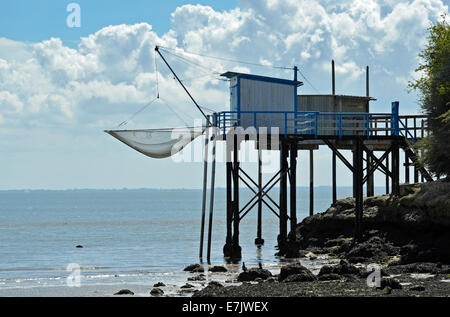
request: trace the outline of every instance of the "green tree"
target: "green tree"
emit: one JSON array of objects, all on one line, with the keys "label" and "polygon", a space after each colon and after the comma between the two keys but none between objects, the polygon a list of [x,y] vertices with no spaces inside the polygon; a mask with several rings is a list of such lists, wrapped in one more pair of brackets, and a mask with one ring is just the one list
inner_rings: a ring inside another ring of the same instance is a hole
[{"label": "green tree", "polygon": [[443,15],[441,21],[429,27],[428,43],[419,55],[421,61],[416,71],[421,73],[422,75],[419,79],[409,83],[410,87],[418,91],[420,97],[419,101],[423,110],[428,117],[428,126],[431,134],[420,143],[419,147],[423,152],[422,161],[433,175],[450,176],[450,28],[445,15]]}]

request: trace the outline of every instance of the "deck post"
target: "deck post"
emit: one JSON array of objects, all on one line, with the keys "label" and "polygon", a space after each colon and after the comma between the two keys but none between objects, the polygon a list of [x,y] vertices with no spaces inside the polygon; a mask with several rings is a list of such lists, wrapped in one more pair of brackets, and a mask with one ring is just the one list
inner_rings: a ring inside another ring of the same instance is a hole
[{"label": "deck post", "polygon": [[224,257],[230,258],[232,254],[232,241],[233,207],[233,200],[232,195],[233,191],[232,186],[233,185],[232,180],[233,171],[232,154],[231,156],[232,150],[232,139],[231,141],[232,135],[227,133],[226,138],[226,199],[226,240],[225,244],[223,248]]},{"label": "deck post", "polygon": [[[385,179],[386,185],[386,195],[390,194],[390,177],[386,172],[386,181]],[[387,169],[389,170],[389,163],[390,165],[389,157],[389,153],[386,157],[385,162],[386,162],[385,164]],[[391,170],[392,172],[392,169]]]},{"label": "deck post", "polygon": [[405,183],[409,184],[410,182],[410,171],[409,156],[407,151],[405,151],[405,164],[404,162],[405,170]]},{"label": "deck post", "polygon": [[288,170],[287,161],[287,156],[288,152],[286,143],[284,138],[282,138],[280,144],[281,147],[280,152],[280,199],[279,203],[280,207],[280,217],[278,243],[279,253],[284,254],[286,244],[287,236],[287,174]]},{"label": "deck post", "polygon": [[207,182],[208,160],[208,153],[209,133],[209,129],[206,129],[205,136],[204,158],[203,181],[202,205],[201,226],[200,236],[200,240],[199,255],[200,261],[202,261],[203,255],[204,230],[205,226],[206,201],[207,195]]},{"label": "deck post", "polygon": [[297,159],[298,154],[297,151],[297,143],[294,139],[290,144],[290,232],[288,238],[288,246],[286,252],[286,257],[291,258],[298,257],[298,249],[296,241],[296,227],[297,223],[296,204],[296,181]]},{"label": "deck post", "polygon": [[333,151],[332,156],[332,198],[333,204],[336,203],[337,199],[337,187],[336,168],[336,155]]},{"label": "deck post", "polygon": [[399,172],[400,168],[399,159],[399,144],[397,140],[393,140],[392,159],[392,171],[393,175],[392,184],[392,194],[398,196],[400,192],[399,184],[400,186],[399,177]]},{"label": "deck post", "polygon": [[[357,180],[356,176],[357,174],[355,170],[352,175],[353,179],[353,198],[356,198],[357,196]],[[356,146],[355,149],[352,150],[352,164],[354,168],[356,167],[357,163],[357,157]]]},{"label": "deck post", "polygon": [[255,239],[255,243],[258,247],[264,244],[264,239],[262,239],[262,202],[263,204],[262,197],[262,186],[263,188],[262,181],[262,154],[261,145],[259,142],[259,138],[258,141],[258,205],[257,226],[257,238]]},{"label": "deck post", "polygon": [[213,130],[212,135],[212,143],[213,141],[212,150],[212,157],[211,180],[210,195],[209,218],[208,235],[207,256],[207,260],[208,264],[210,264],[211,252],[212,234],[213,220],[214,198],[215,188],[215,182],[216,160],[216,130],[215,132],[216,127],[215,126],[211,129]]},{"label": "deck post", "polygon": [[[367,190],[367,197],[371,197],[374,196],[374,175],[373,173],[369,175],[368,174],[367,181],[367,186],[366,184]],[[369,171],[371,168],[373,164],[372,163],[372,159],[369,153],[367,153],[366,160],[367,171]]]},{"label": "deck post", "polygon": [[309,158],[310,164],[309,169],[310,169],[309,173],[310,177],[310,188],[309,207],[309,212],[310,216],[313,216],[314,214],[314,153],[313,149],[310,149],[309,153],[310,159]]},{"label": "deck post", "polygon": [[240,167],[239,160],[239,147],[238,140],[237,131],[235,131],[234,136],[234,142],[233,147],[234,145],[233,158],[234,163],[233,170],[233,191],[234,189],[233,198],[233,231],[232,249],[232,253],[231,257],[234,259],[240,259],[242,256],[241,252],[241,248],[239,244],[239,227],[240,223],[239,202],[239,171]]},{"label": "deck post", "polygon": [[355,181],[354,185],[355,195],[355,239],[360,239],[362,232],[363,205],[363,153],[362,142],[363,142],[361,138],[357,138],[355,143],[356,143],[354,154],[355,158],[354,163],[355,161],[354,169]]}]

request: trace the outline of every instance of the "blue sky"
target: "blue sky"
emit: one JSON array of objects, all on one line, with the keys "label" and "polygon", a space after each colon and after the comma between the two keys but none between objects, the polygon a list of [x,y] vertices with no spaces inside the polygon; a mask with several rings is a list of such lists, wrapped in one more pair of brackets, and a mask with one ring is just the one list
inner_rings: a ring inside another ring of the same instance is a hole
[{"label": "blue sky", "polygon": [[38,42],[54,37],[61,38],[67,46],[76,46],[82,36],[86,36],[99,30],[109,25],[124,24],[132,24],[144,21],[151,22],[156,32],[162,34],[168,31],[171,25],[170,15],[177,7],[191,3],[213,6],[218,11],[234,8],[237,4],[236,0],[217,1],[209,0],[196,1],[180,0],[159,1],[137,0],[130,1],[112,0],[79,0],[75,2],[80,5],[82,12],[82,28],[70,28],[66,27],[67,5],[75,1],[55,0],[41,0],[37,1],[23,0],[3,0],[0,4],[0,8],[2,13],[0,23],[1,36],[18,41],[27,41]]},{"label": "blue sky", "polygon": [[[81,6],[81,28],[68,28],[66,6],[73,1],[51,0],[34,1],[2,0],[0,7],[0,189],[135,188],[201,188],[202,163],[175,163],[171,159],[157,160],[150,159],[127,147],[103,132],[116,126],[155,97],[157,73],[162,102],[153,105],[133,120],[126,128],[147,128],[179,126],[202,118],[160,60],[156,73],[153,51],[156,44],[178,49],[180,55],[185,51],[278,66],[297,66],[313,85],[305,83],[299,93],[331,93],[330,59],[336,60],[337,94],[365,95],[365,66],[371,67],[371,95],[378,100],[371,105],[372,112],[389,112],[391,102],[398,99],[402,113],[418,113],[417,95],[408,92],[407,82],[418,76],[415,72],[418,62],[417,53],[426,45],[426,28],[448,10],[448,2],[441,0],[346,0],[342,1],[322,0],[145,1],[75,1]],[[241,71],[276,77],[292,78],[291,72],[218,61],[183,55],[204,66],[203,71],[172,56],[166,57],[180,76],[186,79],[200,77],[208,68],[210,72],[206,77],[185,82],[190,91],[202,105],[218,110],[226,110],[230,104],[227,82],[218,81],[211,73],[229,70]],[[315,154],[317,185],[330,185],[330,151],[322,149]],[[298,185],[308,185],[308,153],[300,153]],[[339,186],[351,186],[351,177],[342,164],[338,169]],[[224,186],[223,164],[218,167],[218,186]],[[379,174],[375,179],[376,184],[382,185],[385,179]],[[182,121],[173,112],[182,114]]]}]

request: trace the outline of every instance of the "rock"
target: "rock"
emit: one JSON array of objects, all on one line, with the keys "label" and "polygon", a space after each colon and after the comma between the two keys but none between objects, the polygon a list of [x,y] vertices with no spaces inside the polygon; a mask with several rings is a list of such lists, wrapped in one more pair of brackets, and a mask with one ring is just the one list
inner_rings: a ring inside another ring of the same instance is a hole
[{"label": "rock", "polygon": [[311,260],[315,260],[319,257],[318,256],[311,252],[308,252],[306,255],[306,257],[310,259]]},{"label": "rock", "polygon": [[339,280],[341,279],[341,276],[337,274],[333,273],[328,273],[330,274],[326,274],[320,275],[318,276],[318,280],[322,281]]},{"label": "rock", "polygon": [[186,266],[183,271],[188,272],[192,272],[196,269],[201,267],[201,265],[199,264],[192,264],[187,266]]},{"label": "rock", "polygon": [[327,274],[348,275],[361,275],[361,270],[358,268],[350,264],[346,261],[345,260],[341,260],[341,261],[338,265],[332,266],[326,265],[321,268],[319,274],[318,273],[319,276]]},{"label": "rock", "polygon": [[179,288],[183,289],[187,289],[194,288],[194,285],[187,283]]},{"label": "rock", "polygon": [[303,272],[299,274],[295,274],[287,276],[282,282],[284,283],[299,282],[308,282],[317,280],[317,277],[313,274],[310,272]]},{"label": "rock", "polygon": [[155,287],[163,287],[167,286],[163,283],[161,282],[159,282],[153,285]]},{"label": "rock", "polygon": [[219,272],[226,272],[228,271],[225,267],[221,266],[214,266],[210,268],[207,270],[210,272],[218,273]]},{"label": "rock", "polygon": [[153,288],[150,292],[151,295],[154,296],[161,296],[165,293],[164,292],[162,289],[158,288]]},{"label": "rock", "polygon": [[421,285],[417,286],[414,286],[409,289],[411,291],[425,291],[425,287],[424,286],[420,286]]},{"label": "rock", "polygon": [[76,245],[76,248],[83,248],[83,245]]},{"label": "rock", "polygon": [[380,289],[384,289],[384,288],[388,287],[392,289],[402,289],[402,285],[399,282],[399,281],[393,278],[382,278],[380,284]]},{"label": "rock", "polygon": [[127,289],[123,289],[114,294],[115,295],[134,295],[134,292],[131,291]]},{"label": "rock", "polygon": [[222,284],[216,281],[212,281],[208,283],[208,286],[211,287],[220,287],[218,288],[224,287]]},{"label": "rock", "polygon": [[269,283],[273,283],[278,282],[278,279],[275,277],[269,277],[265,282]]},{"label": "rock", "polygon": [[191,281],[205,281],[206,279],[204,275],[205,274],[201,274],[193,277],[190,277],[186,280]]},{"label": "rock", "polygon": [[292,265],[287,265],[282,267],[279,274],[278,279],[280,282],[286,279],[288,276],[301,274],[305,275],[305,280],[306,279],[309,278],[307,276],[313,275],[312,272],[305,267],[300,264],[296,264]]},{"label": "rock", "polygon": [[416,263],[406,264],[402,265],[390,266],[386,269],[388,273],[393,274],[417,273],[428,273],[432,274],[445,273],[446,270],[439,268],[437,264],[425,262],[426,263]]},{"label": "rock", "polygon": [[372,261],[377,262],[386,261],[390,255],[394,255],[398,253],[398,248],[394,247],[391,243],[382,238],[377,236],[373,236],[366,241],[359,243],[355,243],[353,247],[348,251],[346,255],[352,263]]},{"label": "rock", "polygon": [[254,281],[258,283],[260,283],[264,281],[262,278],[258,277],[254,280]]},{"label": "rock", "polygon": [[184,272],[185,271],[193,273],[198,272],[204,272],[204,271],[203,267],[199,264],[191,264],[184,268]]},{"label": "rock", "polygon": [[241,282],[250,281],[254,281],[258,278],[265,280],[270,277],[272,276],[271,272],[265,269],[256,268],[252,268],[240,273],[238,277],[238,281]]},{"label": "rock", "polygon": [[392,288],[388,286],[384,288],[384,294],[387,295],[391,294],[392,292]]}]

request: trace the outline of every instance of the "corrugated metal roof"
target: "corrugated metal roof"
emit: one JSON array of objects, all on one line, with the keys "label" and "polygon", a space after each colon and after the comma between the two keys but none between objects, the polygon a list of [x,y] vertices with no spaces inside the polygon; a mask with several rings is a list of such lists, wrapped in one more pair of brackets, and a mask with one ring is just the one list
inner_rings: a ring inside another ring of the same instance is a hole
[{"label": "corrugated metal roof", "polygon": [[229,78],[237,77],[255,80],[271,82],[284,84],[289,85],[303,86],[303,82],[278,78],[256,75],[243,73],[233,72],[227,72],[222,74],[221,75],[221,76]]},{"label": "corrugated metal roof", "polygon": [[304,94],[300,94],[297,96],[302,97],[302,96],[309,97],[331,97],[335,96],[339,98],[347,99],[366,100],[373,101],[377,100],[377,99],[373,97],[361,96],[343,95],[322,94],[312,94],[314,95],[307,94],[309,95]]}]

